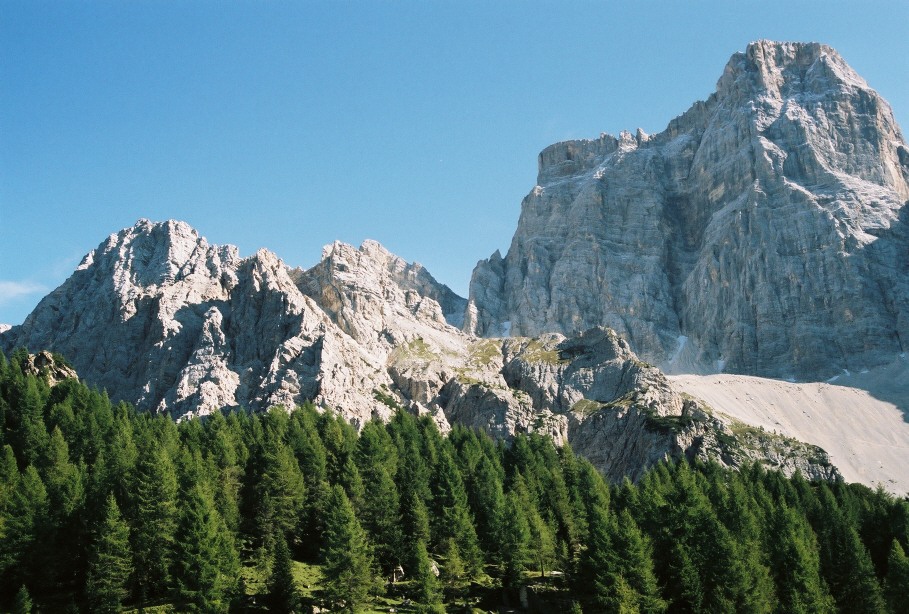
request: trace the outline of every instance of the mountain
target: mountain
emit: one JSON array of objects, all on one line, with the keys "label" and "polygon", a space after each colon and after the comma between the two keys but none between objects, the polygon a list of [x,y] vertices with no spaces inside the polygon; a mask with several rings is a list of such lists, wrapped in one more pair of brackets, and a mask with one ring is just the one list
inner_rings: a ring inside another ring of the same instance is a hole
[{"label": "mountain", "polygon": [[887,363],[909,346],[909,151],[888,105],[830,46],[759,41],[731,57],[711,97],[696,103],[659,134],[632,133],[554,144],[540,154],[537,184],[523,201],[519,223],[506,257],[497,253],[476,265],[471,282],[467,329],[480,335],[572,333],[598,324],[616,329],[643,358],[674,372],[728,372],[797,379],[825,379],[843,372]]},{"label": "mountain", "polygon": [[[909,487],[909,470],[890,462],[909,449],[909,427],[899,410],[909,411],[905,386],[888,386],[886,399],[858,396],[849,388],[829,384],[819,391],[726,378],[719,383],[671,378],[664,373],[721,371],[809,378],[893,363],[892,375],[907,373],[902,352],[909,329],[909,236],[906,226],[909,156],[887,106],[831,49],[820,45],[758,42],[732,57],[714,95],[679,117],[662,133],[556,144],[541,153],[538,184],[524,201],[516,235],[506,257],[496,254],[475,269],[468,302],[437,281],[419,264],[406,262],[371,240],[357,247],[337,242],[324,247],[321,262],[307,270],[289,267],[267,249],[243,258],[235,247],[213,245],[184,222],[143,220],[111,236],[85,257],[71,277],[42,300],[22,324],[0,332],[0,349],[48,350],[66,356],[83,380],[146,411],[183,419],[233,407],[257,411],[311,401],[361,426],[373,418],[387,420],[399,409],[430,416],[443,431],[462,423],[508,439],[518,433],[542,433],[571,445],[612,479],[636,478],[661,458],[702,458],[735,467],[751,461],[816,478],[838,478],[840,462],[850,478],[902,491]],[[861,426],[854,431],[886,449],[888,466],[854,461],[855,449],[836,433],[847,417]],[[837,407],[828,414],[814,401],[819,398]],[[833,459],[817,443],[835,450]]]},{"label": "mountain", "polygon": [[185,418],[236,406],[260,411],[275,405],[290,407],[309,401],[334,409],[358,426],[375,416],[386,421],[398,407],[432,416],[444,432],[457,422],[509,438],[516,433],[539,432],[570,443],[613,479],[637,476],[662,457],[708,457],[733,466],[759,457],[791,473],[796,469],[818,478],[838,475],[821,449],[755,429],[748,437],[735,437],[737,422],[674,390],[660,370],[639,360],[623,339],[610,330],[596,327],[570,339],[554,333],[535,338],[479,339],[458,329],[466,303],[417,264],[408,264],[371,240],[357,248],[337,242],[324,248],[322,261],[310,270],[291,269],[267,249],[242,259],[234,246],[211,245],[186,223],[140,221],[105,240],[85,258],[71,277],[40,302],[24,323],[0,335],[0,344],[8,352],[16,347],[47,348],[69,358],[83,380],[105,388],[112,398],[130,401],[141,410]]}]

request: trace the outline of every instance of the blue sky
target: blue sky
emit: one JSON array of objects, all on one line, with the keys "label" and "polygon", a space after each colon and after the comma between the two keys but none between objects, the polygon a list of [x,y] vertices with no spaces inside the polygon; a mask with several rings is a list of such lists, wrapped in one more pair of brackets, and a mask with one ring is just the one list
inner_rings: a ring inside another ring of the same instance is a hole
[{"label": "blue sky", "polygon": [[902,127],[909,131],[909,2],[645,2],[406,2],[295,2],[3,1],[0,13],[0,322],[20,323],[43,295],[64,281],[85,254],[111,234],[141,218],[187,220],[212,242],[237,244],[244,256],[266,246],[294,267],[315,265],[325,244],[337,239],[358,245],[364,238],[374,238],[407,260],[422,262],[437,278],[465,296],[473,264],[510,244],[523,196],[535,185],[537,152],[553,142],[641,128],[652,133],[712,91],[729,56],[754,39],[813,40],[832,44],[891,104]]}]

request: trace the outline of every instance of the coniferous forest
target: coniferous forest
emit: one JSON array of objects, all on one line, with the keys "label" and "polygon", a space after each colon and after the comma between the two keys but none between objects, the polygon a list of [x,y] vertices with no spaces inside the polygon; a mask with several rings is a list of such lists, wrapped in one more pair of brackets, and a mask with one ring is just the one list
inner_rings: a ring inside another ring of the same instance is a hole
[{"label": "coniferous forest", "polygon": [[72,379],[50,387],[42,377],[23,373],[24,350],[0,361],[0,611],[113,612],[124,610],[203,612],[399,611],[404,612],[495,611],[504,604],[542,612],[909,612],[909,502],[858,484],[808,482],[754,466],[735,472],[714,465],[660,464],[637,483],[608,484],[589,463],[538,435],[519,436],[507,444],[459,426],[443,437],[431,419],[399,411],[390,423],[370,422],[359,433],[340,417],[308,406],[256,415],[239,411],[176,423],[166,417],[141,414]]}]

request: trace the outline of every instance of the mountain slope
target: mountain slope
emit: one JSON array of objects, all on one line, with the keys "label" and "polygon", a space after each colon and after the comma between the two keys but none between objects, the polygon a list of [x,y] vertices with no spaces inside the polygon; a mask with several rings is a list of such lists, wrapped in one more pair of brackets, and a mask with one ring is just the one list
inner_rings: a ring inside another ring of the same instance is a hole
[{"label": "mountain slope", "polygon": [[889,361],[909,345],[909,152],[888,106],[834,50],[824,45],[759,41],[731,58],[713,94],[671,122],[665,131],[650,137],[642,132],[555,144],[540,153],[538,184],[524,200],[518,227],[507,255],[495,254],[475,267],[466,327],[479,334],[573,332],[601,324],[616,329],[641,356],[672,371],[729,372],[823,380],[845,369],[855,370]]},{"label": "mountain slope", "polygon": [[[827,383],[793,383],[750,376],[723,374],[707,376],[679,375],[670,377],[671,384],[676,390],[702,399],[719,412],[743,423],[821,446],[829,455],[830,461],[840,470],[847,481],[882,486],[888,491],[898,494],[909,493],[909,423],[906,419],[908,408],[886,400],[886,394],[881,394],[881,383],[873,380],[884,374],[902,385],[901,397],[903,404],[909,400],[906,390],[909,385],[909,362],[898,358],[893,364],[885,366],[879,375],[876,370]],[[838,382],[852,379],[842,386]]]},{"label": "mountain slope", "polygon": [[310,270],[290,269],[266,249],[242,259],[233,246],[212,246],[185,222],[140,222],[112,236],[87,256],[69,280],[45,298],[23,324],[0,335],[0,344],[8,351],[17,346],[48,349],[67,355],[85,381],[104,387],[112,398],[128,400],[144,411],[165,412],[177,418],[204,415],[228,406],[263,410],[275,405],[294,406],[310,400],[361,426],[372,417],[388,419],[397,408],[430,414],[444,431],[454,422],[481,428],[502,437],[531,432],[546,433],[559,442],[569,441],[611,478],[636,477],[665,457],[711,458],[732,466],[758,458],[787,471],[828,478],[837,474],[820,449],[768,435],[757,441],[737,441],[728,420],[714,415],[701,404],[674,391],[659,370],[638,360],[626,342],[609,329],[594,328],[571,339],[557,334],[534,338],[484,339],[469,336],[451,324],[467,303],[436,281],[420,265],[407,263],[370,240],[358,248],[338,243],[325,247],[322,261]]}]

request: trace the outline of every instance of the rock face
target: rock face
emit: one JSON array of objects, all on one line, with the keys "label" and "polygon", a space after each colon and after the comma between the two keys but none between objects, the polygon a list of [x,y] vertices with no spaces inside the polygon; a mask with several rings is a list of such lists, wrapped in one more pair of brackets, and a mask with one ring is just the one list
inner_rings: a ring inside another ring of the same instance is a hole
[{"label": "rock face", "polygon": [[312,401],[360,425],[374,417],[387,419],[398,409],[431,416],[443,430],[458,422],[507,438],[519,433],[543,433],[570,444],[611,478],[636,477],[661,458],[703,458],[734,466],[756,460],[790,473],[830,479],[839,475],[823,450],[733,418],[672,387],[657,363],[672,371],[733,371],[770,376],[825,377],[889,361],[909,344],[909,152],[885,102],[831,49],[822,45],[758,42],[731,58],[714,94],[671,122],[666,131],[555,144],[540,153],[538,184],[524,201],[518,229],[506,257],[497,252],[474,270],[469,303],[435,280],[422,266],[405,262],[371,240],[358,248],[337,242],[325,248],[321,262],[309,270],[291,269],[267,249],[243,259],[235,247],[211,245],[184,222],[140,222],[110,237],[86,257],[68,281],[44,298],[22,325],[0,330],[0,348],[8,352],[18,346],[63,353],[85,380],[142,409],[183,418],[237,406],[257,410]]},{"label": "rock face", "polygon": [[[752,456],[767,457],[731,437],[730,420],[714,416],[704,406],[673,391],[661,371],[638,360],[626,342],[610,329],[594,328],[570,339],[556,333],[536,338],[483,339],[466,335],[458,327],[467,302],[433,279],[420,265],[406,263],[371,240],[356,248],[338,242],[325,248],[322,261],[310,270],[290,269],[266,249],[242,259],[233,246],[212,246],[184,222],[141,222],[112,236],[86,257],[70,279],[44,299],[22,325],[0,334],[0,344],[7,352],[17,346],[44,348],[69,356],[86,382],[104,387],[112,398],[128,400],[141,409],[182,418],[232,407],[262,410],[275,405],[291,407],[309,400],[334,409],[359,426],[374,416],[385,420],[398,408],[432,416],[444,431],[455,421],[507,438],[517,433],[540,432],[572,445],[614,479],[639,476],[652,463],[667,457],[703,457],[734,465]],[[781,468],[792,471],[800,461],[804,472],[821,478],[837,475],[822,452],[779,454]],[[42,365],[56,365],[50,357]]]},{"label": "rock face", "polygon": [[74,379],[78,380],[78,375],[74,369],[70,366],[60,356],[54,356],[51,352],[43,351],[36,354],[30,354],[24,362],[22,366],[25,373],[42,377],[47,381],[48,385],[52,387],[58,383],[68,379]]},{"label": "rock face", "polygon": [[909,150],[887,104],[829,46],[759,41],[731,57],[713,95],[697,103],[657,135],[629,134],[555,144],[540,153],[538,183],[524,200],[517,231],[505,258],[498,253],[476,265],[464,327],[479,335],[538,335],[548,331],[572,335],[597,324],[614,328],[643,357],[671,371],[727,371],[777,377],[820,378],[889,361],[909,345]]},{"label": "rock face", "polygon": [[129,400],[142,410],[169,413],[176,417],[208,413],[223,406],[261,409],[280,404],[292,406],[305,400],[350,406],[352,420],[366,420],[374,412],[387,415],[388,409],[371,398],[372,373],[384,373],[383,365],[341,332],[313,300],[301,293],[290,276],[291,271],[274,255],[264,249],[242,260],[233,246],[212,246],[186,224],[172,221],[158,224],[144,220],[114,235],[86,257],[69,280],[42,300],[21,326],[14,327],[3,336],[4,346],[22,345],[33,348],[48,348],[68,356],[87,381],[107,389],[113,398]]}]

